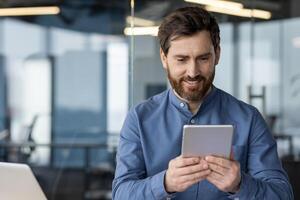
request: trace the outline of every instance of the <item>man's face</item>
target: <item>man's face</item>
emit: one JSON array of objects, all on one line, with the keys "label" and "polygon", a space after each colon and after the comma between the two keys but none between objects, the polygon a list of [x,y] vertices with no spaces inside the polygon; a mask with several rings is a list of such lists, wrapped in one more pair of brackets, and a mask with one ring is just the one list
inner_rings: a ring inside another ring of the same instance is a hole
[{"label": "man's face", "polygon": [[214,79],[215,71],[215,67],[219,60],[220,50],[218,47],[215,52],[211,39],[209,31],[201,31],[191,36],[184,36],[180,37],[175,40],[171,41],[169,50],[167,55],[164,54],[162,50],[160,50],[161,58],[164,67],[167,73],[170,83],[175,91],[183,98],[191,102],[196,102],[201,100],[205,95],[211,86]]}]

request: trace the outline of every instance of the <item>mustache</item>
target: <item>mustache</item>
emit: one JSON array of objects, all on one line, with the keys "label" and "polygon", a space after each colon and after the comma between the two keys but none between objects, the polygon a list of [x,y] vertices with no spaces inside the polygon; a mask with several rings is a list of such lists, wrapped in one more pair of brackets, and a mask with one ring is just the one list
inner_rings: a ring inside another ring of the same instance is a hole
[{"label": "mustache", "polygon": [[187,76],[182,78],[182,81],[196,81],[201,82],[199,81],[205,80],[205,77],[201,75],[198,75],[194,77]]}]

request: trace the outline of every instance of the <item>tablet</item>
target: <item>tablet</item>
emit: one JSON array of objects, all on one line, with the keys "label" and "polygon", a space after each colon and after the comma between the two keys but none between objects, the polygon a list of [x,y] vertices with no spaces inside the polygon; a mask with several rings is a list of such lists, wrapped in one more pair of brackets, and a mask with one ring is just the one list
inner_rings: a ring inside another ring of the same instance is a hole
[{"label": "tablet", "polygon": [[220,156],[230,158],[231,149],[233,134],[233,125],[184,125],[183,131],[182,148],[182,156],[187,157],[194,157],[212,155]]}]

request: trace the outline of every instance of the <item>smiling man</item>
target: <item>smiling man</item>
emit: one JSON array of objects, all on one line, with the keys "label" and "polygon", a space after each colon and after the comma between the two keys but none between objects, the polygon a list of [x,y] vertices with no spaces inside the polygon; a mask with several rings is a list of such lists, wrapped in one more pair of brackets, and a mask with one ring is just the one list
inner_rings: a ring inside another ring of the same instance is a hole
[{"label": "smiling man", "polygon": [[207,93],[211,88],[215,73],[215,65],[218,63],[220,54],[220,48],[217,46],[215,51],[210,38],[210,34],[207,30],[195,33],[193,36],[182,36],[178,38],[178,36],[172,39],[172,46],[168,49],[161,49],[160,52],[163,65],[167,72],[168,78],[177,96],[188,103],[191,112],[195,113],[199,106],[200,101]]},{"label": "smiling man", "polygon": [[[122,128],[117,156],[117,165],[112,194],[114,199],[131,200],[173,199],[184,200],[210,200],[243,199],[248,200],[255,199],[286,200],[293,199],[292,191],[286,174],[282,168],[277,152],[276,143],[272,137],[262,117],[257,109],[238,100],[232,96],[217,88],[213,84],[215,68],[219,61],[221,51],[220,46],[219,26],[214,18],[206,11],[198,7],[185,7],[177,10],[166,17],[159,28],[160,53],[162,62],[172,88],[145,101],[130,110]],[[233,157],[229,159],[217,156],[195,157],[183,158],[181,154],[182,131],[185,124],[199,124],[203,125],[218,124],[230,124],[234,126],[235,132],[233,140],[232,153]]]}]

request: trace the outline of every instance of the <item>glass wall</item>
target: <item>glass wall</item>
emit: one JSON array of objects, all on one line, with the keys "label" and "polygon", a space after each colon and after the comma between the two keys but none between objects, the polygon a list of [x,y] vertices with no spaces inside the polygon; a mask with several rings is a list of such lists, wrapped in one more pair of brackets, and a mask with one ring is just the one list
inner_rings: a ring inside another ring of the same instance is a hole
[{"label": "glass wall", "polygon": [[27,163],[32,167],[33,171],[48,199],[87,199],[96,198],[109,199],[111,185],[115,164],[116,147],[118,143],[118,135],[127,112],[129,101],[129,45],[127,40],[120,31],[119,34],[97,31],[82,31],[64,27],[52,26],[46,26],[11,18],[0,19],[0,37],[1,41],[0,50],[1,54],[0,67],[0,160],[8,162],[22,162]]},{"label": "glass wall", "polygon": [[[34,123],[34,129],[32,133],[33,139],[43,143],[52,141],[67,142],[85,141],[106,143],[108,130],[108,125],[113,135],[121,127],[120,123],[127,110],[128,95],[126,92],[128,87],[122,83],[127,80],[128,74],[128,47],[125,39],[117,36],[106,36],[98,34],[90,34],[56,28],[49,28],[9,19],[2,21],[3,38],[5,42],[2,51],[6,59],[7,79],[9,94],[8,98],[11,115],[12,131],[11,136],[14,141],[26,141],[24,130]],[[46,118],[50,118],[52,114],[52,131],[50,121],[43,125],[44,130],[38,130],[39,125]],[[19,37],[20,32],[27,40],[16,41]],[[120,68],[123,73],[116,73],[116,67]],[[118,62],[114,61],[113,57],[119,57]],[[118,47],[118,54],[113,50]],[[119,122],[112,126],[114,120]],[[108,108],[108,98],[111,106]],[[118,90],[123,91],[119,94]],[[6,97],[2,94],[1,98]],[[106,69],[110,66],[110,70]],[[45,138],[40,140],[37,138]]]},{"label": "glass wall", "polygon": [[2,57],[0,57],[0,103],[0,131],[3,131],[5,128],[5,115],[6,111],[5,90],[5,73],[4,62],[4,58]]}]

